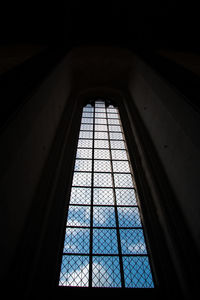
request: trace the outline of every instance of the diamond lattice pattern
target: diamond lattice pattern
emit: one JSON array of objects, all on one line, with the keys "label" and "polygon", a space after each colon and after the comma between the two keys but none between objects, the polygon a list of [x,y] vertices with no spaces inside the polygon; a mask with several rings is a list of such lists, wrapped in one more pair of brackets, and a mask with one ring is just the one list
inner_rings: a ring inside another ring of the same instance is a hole
[{"label": "diamond lattice pattern", "polygon": [[94,105],[87,104],[83,109],[79,137],[74,166],[74,171],[70,198],[68,208],[59,285],[77,287],[101,287],[118,288],[122,287],[133,288],[154,288],[147,248],[138,205],[138,198],[135,184],[118,109],[111,105],[106,107],[104,101],[97,100]]}]

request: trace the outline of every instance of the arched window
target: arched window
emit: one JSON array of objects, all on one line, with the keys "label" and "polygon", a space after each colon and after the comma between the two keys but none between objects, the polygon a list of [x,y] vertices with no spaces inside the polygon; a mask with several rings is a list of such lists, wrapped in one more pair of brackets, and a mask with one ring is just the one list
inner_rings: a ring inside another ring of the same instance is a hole
[{"label": "arched window", "polygon": [[91,287],[102,287],[153,288],[154,284],[150,264],[141,218],[137,190],[125,139],[118,109],[112,105],[108,105],[104,100],[96,100],[92,104],[87,104],[83,109],[74,169],[69,205],[68,210],[59,284],[60,286]]}]

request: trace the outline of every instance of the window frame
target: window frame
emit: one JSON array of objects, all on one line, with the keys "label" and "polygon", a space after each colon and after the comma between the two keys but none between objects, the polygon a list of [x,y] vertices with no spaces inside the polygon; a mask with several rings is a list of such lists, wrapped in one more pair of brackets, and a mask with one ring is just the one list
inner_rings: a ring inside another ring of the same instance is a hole
[{"label": "window frame", "polygon": [[[127,113],[126,115],[124,101],[120,98],[119,97],[120,101],[115,101],[111,100],[110,102],[109,97],[102,96],[104,97],[97,97],[97,99],[100,99],[108,101],[112,104],[116,105],[117,109],[118,107],[122,127],[124,132],[126,142],[130,159],[131,166],[134,162],[135,165],[135,158],[133,162],[133,156],[135,155],[134,150],[136,149],[129,148],[127,140],[127,137],[130,141],[130,128],[128,128],[127,124],[128,123],[123,121],[127,119]],[[143,214],[142,207],[140,202],[139,200],[138,205],[140,208],[140,217],[142,218],[143,224],[143,230],[145,233],[145,243],[148,250],[147,251],[148,255],[150,258],[150,263],[153,280],[154,285],[153,289],[158,289],[159,285],[158,286],[158,281],[156,276],[155,271],[154,261],[150,245],[149,244],[148,233],[147,229],[148,225],[146,224],[149,222],[144,222],[145,218]],[[79,127],[77,131],[76,129],[76,140],[77,140],[75,149],[74,154],[72,167],[74,165],[76,158],[76,152],[78,145],[79,140],[78,139],[79,132],[81,125],[82,110],[84,106],[88,103],[89,100],[93,98],[94,97],[86,97],[81,105],[79,105]],[[66,213],[64,224],[64,228],[61,240],[63,241],[60,244],[59,259],[58,266],[62,265],[61,264],[65,235],[66,223],[67,219],[67,215]],[[65,211],[68,210],[71,190],[71,186],[73,185],[68,184],[68,190],[67,205]],[[82,287],[76,287],[64,286],[66,287],[59,286],[59,288],[72,289],[82,289]],[[58,285],[60,273],[58,271],[58,267],[57,269],[56,284]],[[136,181],[137,179],[138,175],[136,170],[134,170],[134,180]],[[73,177],[73,175],[74,169],[72,168],[71,172],[71,176]],[[88,288],[93,289],[93,286]],[[72,178],[71,179],[71,184],[72,184]],[[136,182],[136,187],[138,183]],[[117,289],[115,288],[110,288],[113,289]],[[130,288],[126,288],[127,290]],[[134,290],[134,288],[130,289]],[[150,288],[146,288],[144,289],[148,289]],[[137,189],[138,191],[138,186]]]},{"label": "window frame", "polygon": [[[137,289],[131,288],[131,295],[137,295],[141,293],[147,295],[163,295],[163,292],[179,290],[177,275],[175,269],[168,246],[168,241],[163,233],[162,220],[159,219],[155,202],[162,202],[163,193],[159,189],[159,183],[156,178],[155,173],[155,166],[151,166],[151,159],[150,155],[155,159],[157,169],[162,176],[162,168],[156,160],[155,150],[150,140],[147,132],[134,104],[132,97],[118,93],[114,93],[105,90],[88,92],[78,96],[71,95],[66,104],[66,108],[63,114],[53,145],[44,175],[41,181],[41,189],[37,195],[37,200],[31,213],[32,223],[28,229],[24,240],[26,245],[22,245],[22,249],[27,249],[27,236],[30,241],[30,245],[34,240],[35,247],[29,247],[30,253],[21,259],[24,263],[24,274],[28,272],[29,276],[24,278],[27,283],[29,293],[35,290],[36,286],[40,289],[56,290],[59,293],[67,293],[71,290],[79,292],[80,288],[58,286],[64,239],[68,205],[67,199],[70,199],[70,193],[80,125],[83,106],[92,98],[106,98],[116,103],[119,109],[130,158],[131,163],[134,168],[135,179],[139,195],[147,247],[148,247],[154,279],[154,289]],[[40,231],[38,235],[33,236],[30,234],[35,233],[35,224]],[[41,221],[39,224],[43,227],[38,227],[38,219],[34,217],[39,215]],[[112,291],[118,295],[118,288],[113,288]],[[128,293],[129,288],[121,289]],[[94,287],[88,289],[94,289],[91,293],[96,293]],[[87,288],[81,288],[81,293]],[[102,288],[102,290],[108,291],[108,289]],[[99,97],[94,97],[95,93]],[[21,264],[17,267],[21,269]]]}]

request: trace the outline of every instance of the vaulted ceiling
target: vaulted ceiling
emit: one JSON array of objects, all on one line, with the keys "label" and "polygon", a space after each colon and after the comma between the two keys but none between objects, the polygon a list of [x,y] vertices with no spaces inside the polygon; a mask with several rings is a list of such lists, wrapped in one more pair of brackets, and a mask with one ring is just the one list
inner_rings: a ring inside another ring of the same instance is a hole
[{"label": "vaulted ceiling", "polygon": [[116,0],[86,1],[75,0],[66,2],[57,1],[41,2],[31,1],[22,4],[18,1],[1,5],[0,30],[0,43],[23,42],[34,42],[46,44],[75,44],[95,42],[98,43],[114,43],[133,46],[136,44],[143,47],[166,47],[199,48],[198,35],[199,19],[194,7],[189,7],[182,4],[178,5],[177,1],[159,1],[160,4],[153,4],[153,1],[122,1]]}]

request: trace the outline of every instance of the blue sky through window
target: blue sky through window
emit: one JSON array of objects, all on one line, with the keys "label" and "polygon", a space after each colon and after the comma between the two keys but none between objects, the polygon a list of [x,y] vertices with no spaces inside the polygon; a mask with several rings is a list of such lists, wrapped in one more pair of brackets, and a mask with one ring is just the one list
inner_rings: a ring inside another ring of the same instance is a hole
[{"label": "blue sky through window", "polygon": [[86,105],[83,110],[73,176],[71,193],[67,218],[59,285],[63,286],[92,287],[117,287],[140,288],[153,288],[154,286],[139,210],[137,202],[138,197],[125,140],[118,109],[111,105],[106,108],[105,101],[95,101],[95,105]]}]

